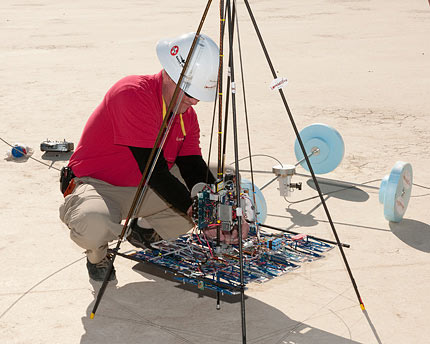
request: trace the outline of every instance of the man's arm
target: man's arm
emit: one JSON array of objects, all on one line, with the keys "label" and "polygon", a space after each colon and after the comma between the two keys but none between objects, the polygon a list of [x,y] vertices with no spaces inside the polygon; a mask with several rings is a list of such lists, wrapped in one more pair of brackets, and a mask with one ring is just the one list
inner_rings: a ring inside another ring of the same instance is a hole
[{"label": "man's arm", "polygon": [[[148,184],[161,196],[175,208],[186,214],[192,203],[190,193],[184,185],[175,177],[169,172],[168,165],[161,153]],[[152,149],[148,148],[133,147],[129,146],[130,149],[139,166],[140,171],[143,173]]]},{"label": "man's arm", "polygon": [[203,182],[207,184],[215,184],[215,179],[213,175],[209,169],[206,163],[200,155],[191,155],[189,156],[178,156],[175,162],[179,169],[182,177],[186,183],[189,190],[191,190],[194,185],[200,182]]}]

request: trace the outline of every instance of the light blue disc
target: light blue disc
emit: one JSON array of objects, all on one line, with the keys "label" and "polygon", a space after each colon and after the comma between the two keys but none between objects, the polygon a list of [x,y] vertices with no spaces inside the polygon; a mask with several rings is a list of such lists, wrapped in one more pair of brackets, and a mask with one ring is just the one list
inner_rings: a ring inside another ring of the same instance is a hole
[{"label": "light blue disc", "polygon": [[384,203],[384,199],[387,185],[388,181],[389,175],[387,175],[382,179],[379,191],[379,202],[383,204]]},{"label": "light blue disc", "polygon": [[[332,127],[325,124],[317,123],[306,127],[299,133],[304,145],[308,156],[314,148],[319,148],[319,153],[312,155],[309,159],[313,169],[316,174],[323,174],[331,172],[339,165],[343,158],[345,149],[344,143],[342,138],[338,131]],[[298,161],[302,160],[304,156],[296,137],[294,149],[295,149],[295,154]],[[309,171],[309,167],[304,159],[301,163],[302,167]]]},{"label": "light blue disc", "polygon": [[242,191],[247,190],[248,193],[250,197],[250,199],[255,209],[254,210],[256,214],[256,217],[258,222],[263,224],[265,222],[267,215],[267,207],[265,199],[260,189],[254,184],[255,198],[255,204],[254,201],[252,183],[252,182],[244,178],[241,178],[241,185]]},{"label": "light blue disc", "polygon": [[408,205],[411,193],[413,181],[413,172],[411,164],[400,161],[399,160],[393,167],[389,176],[387,176],[382,180],[379,197],[380,201],[383,200],[384,208],[384,216],[388,221],[399,222],[402,220]]}]

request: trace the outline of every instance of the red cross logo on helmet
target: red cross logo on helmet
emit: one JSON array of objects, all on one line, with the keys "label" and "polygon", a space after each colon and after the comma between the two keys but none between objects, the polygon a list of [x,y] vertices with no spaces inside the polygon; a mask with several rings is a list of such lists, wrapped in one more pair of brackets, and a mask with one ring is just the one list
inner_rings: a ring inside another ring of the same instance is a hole
[{"label": "red cross logo on helmet", "polygon": [[179,49],[180,48],[176,45],[172,47],[170,51],[171,55],[174,56],[178,53]]}]

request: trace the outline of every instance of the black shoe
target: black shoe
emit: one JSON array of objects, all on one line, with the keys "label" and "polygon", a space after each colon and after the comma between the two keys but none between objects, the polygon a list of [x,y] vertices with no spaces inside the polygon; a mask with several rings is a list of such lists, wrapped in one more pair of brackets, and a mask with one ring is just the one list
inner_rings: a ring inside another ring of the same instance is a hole
[{"label": "black shoe", "polygon": [[[111,255],[107,254],[105,258],[100,262],[96,264],[92,264],[87,258],[87,267],[89,275],[90,278],[96,281],[104,281],[110,263]],[[111,281],[116,279],[116,272],[114,267],[113,266],[110,276],[108,280]]]},{"label": "black shoe", "polygon": [[162,239],[153,228],[142,228],[137,224],[138,218],[133,218],[130,225],[132,231],[128,237],[127,235],[127,240],[133,245],[137,247],[145,249],[148,248],[152,249],[151,244],[155,242],[161,241]]}]

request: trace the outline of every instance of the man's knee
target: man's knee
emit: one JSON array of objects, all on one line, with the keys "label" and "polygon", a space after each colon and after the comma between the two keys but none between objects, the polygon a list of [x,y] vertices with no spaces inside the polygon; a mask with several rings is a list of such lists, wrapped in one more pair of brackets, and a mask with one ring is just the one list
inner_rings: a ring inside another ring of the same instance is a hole
[{"label": "man's knee", "polygon": [[76,241],[85,242],[86,248],[97,247],[116,238],[115,237],[114,233],[110,232],[110,228],[112,227],[112,223],[109,217],[103,214],[96,212],[87,212],[81,214],[72,220],[68,225],[71,231],[71,238]]}]

